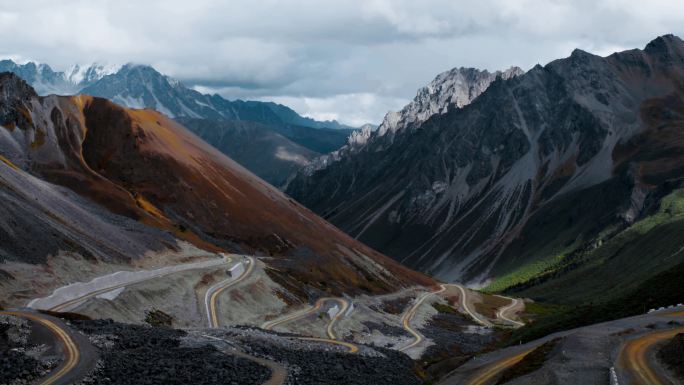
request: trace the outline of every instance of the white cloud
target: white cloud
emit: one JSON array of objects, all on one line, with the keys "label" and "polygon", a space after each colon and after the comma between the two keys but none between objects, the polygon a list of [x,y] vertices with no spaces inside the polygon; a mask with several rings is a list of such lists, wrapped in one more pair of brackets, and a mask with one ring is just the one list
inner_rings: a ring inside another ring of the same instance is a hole
[{"label": "white cloud", "polygon": [[684,2],[669,0],[650,2],[631,0],[480,0],[476,2],[461,0],[233,0],[229,2],[216,0],[86,0],[24,0],[0,3],[0,34],[5,37],[0,52],[2,56],[41,61],[63,70],[74,63],[102,62],[109,63],[137,62],[150,64],[190,85],[218,91],[230,98],[275,98],[310,116],[334,117],[351,124],[369,119],[377,123],[387,108],[398,109],[438,73],[456,66],[473,66],[494,70],[516,65],[526,68],[567,55],[576,47],[602,55],[626,48],[642,47],[654,37],[667,33],[684,34]]},{"label": "white cloud", "polygon": [[367,123],[379,123],[387,111],[400,109],[406,102],[405,98],[385,97],[370,93],[352,93],[335,95],[327,97],[312,97],[274,96],[264,96],[261,100],[269,100],[289,106],[305,116],[318,120],[337,120],[353,126],[360,126]]}]

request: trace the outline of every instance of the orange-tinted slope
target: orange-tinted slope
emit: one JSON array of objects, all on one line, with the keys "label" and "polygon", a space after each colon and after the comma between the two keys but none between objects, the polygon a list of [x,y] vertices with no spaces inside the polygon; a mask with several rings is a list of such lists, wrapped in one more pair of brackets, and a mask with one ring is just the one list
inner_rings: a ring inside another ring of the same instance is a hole
[{"label": "orange-tinted slope", "polygon": [[34,172],[53,182],[66,186],[115,212],[172,232],[176,236],[208,249],[224,249],[272,256],[273,276],[284,283],[304,283],[321,290],[335,293],[372,292],[392,290],[404,285],[434,283],[429,278],[412,271],[359,243],[256,177],[173,121],[154,111],[125,109],[104,99],[85,96],[65,97],[50,96],[46,98],[34,97],[31,102],[24,102],[32,122],[19,122],[23,130],[34,130],[33,137],[43,130],[47,142],[37,144],[33,151],[43,155],[35,157]]}]

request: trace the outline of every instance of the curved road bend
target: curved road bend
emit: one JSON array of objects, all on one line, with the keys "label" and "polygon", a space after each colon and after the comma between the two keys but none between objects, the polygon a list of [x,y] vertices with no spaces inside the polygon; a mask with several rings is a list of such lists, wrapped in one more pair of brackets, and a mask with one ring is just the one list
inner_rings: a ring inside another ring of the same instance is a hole
[{"label": "curved road bend", "polygon": [[402,316],[401,320],[403,328],[410,333],[414,337],[414,341],[403,347],[398,350],[400,351],[405,351],[419,344],[424,338],[418,331],[412,328],[410,324],[411,320],[415,315],[418,309],[428,297],[446,291],[446,285],[440,285],[440,289],[432,292],[424,293],[414,305]]},{"label": "curved road bend", "polygon": [[333,340],[337,339],[334,329],[335,324],[339,321],[350,306],[348,301],[346,299],[334,297],[325,297],[317,300],[314,306],[308,309],[291,314],[278,319],[267,322],[262,325],[262,328],[266,330],[271,330],[277,326],[294,321],[295,320],[303,318],[315,313],[328,301],[335,301],[340,305],[340,309],[335,316],[331,318],[330,322],[326,326],[326,333],[329,338]]},{"label": "curved road bend", "polygon": [[330,322],[326,325],[326,333],[329,338],[299,337],[300,340],[321,342],[343,346],[348,348],[350,353],[355,353],[359,351],[359,347],[354,344],[338,340],[334,330],[335,324],[344,316],[350,305],[346,299],[335,297],[327,297],[318,299],[313,307],[285,316],[281,318],[264,323],[261,327],[266,330],[271,330],[277,326],[299,319],[309,316],[320,310],[324,303],[328,301],[334,301],[339,304],[340,309],[335,316],[331,318]]},{"label": "curved road bend", "polygon": [[534,350],[536,346],[527,349],[486,366],[478,371],[475,375],[462,385],[488,385],[497,375],[521,361],[525,356]]},{"label": "curved road bend", "polygon": [[470,315],[475,321],[483,326],[490,327],[494,325],[482,316],[475,312],[471,310],[468,304],[467,295],[468,297],[467,291],[461,285],[457,284],[449,284],[445,286],[453,286],[459,289],[461,293],[460,300],[461,298],[461,305],[466,313]]},{"label": "curved road bend", "polygon": [[90,344],[86,338],[77,333],[73,333],[57,318],[39,313],[24,311],[0,311],[0,314],[13,316],[23,318],[32,322],[48,330],[55,342],[55,347],[59,345],[64,356],[63,362],[45,378],[36,383],[40,385],[61,385],[72,384],[79,381],[86,375],[95,368],[97,357],[96,351]]},{"label": "curved road bend", "polygon": [[[111,286],[90,292],[84,295],[71,299],[50,308],[47,310],[58,312],[63,312],[74,306],[94,297],[122,288],[145,282],[154,279],[162,278],[173,274],[196,269],[195,264],[188,264],[188,269],[175,270],[162,273],[142,279]],[[232,257],[227,257],[225,264],[228,265],[232,262]],[[219,265],[215,267],[221,266]]]},{"label": "curved road bend", "polygon": [[250,276],[255,266],[256,262],[255,257],[247,256],[248,265],[244,272],[238,277],[231,277],[210,287],[205,294],[205,307],[207,311],[207,317],[210,328],[216,328],[220,326],[217,308],[218,308],[217,301],[219,295],[227,289],[236,285],[243,281]]},{"label": "curved road bend", "polygon": [[619,367],[629,373],[633,381],[629,384],[638,385],[671,385],[670,381],[663,377],[661,373],[651,365],[651,352],[658,344],[672,338],[679,333],[684,333],[684,327],[679,327],[674,329],[657,331],[649,333],[627,342],[623,346],[620,351],[618,361]]},{"label": "curved road bend", "polygon": [[[675,329],[653,332],[630,341],[623,345],[618,358],[620,367],[631,373],[634,377],[634,385],[670,385],[670,382],[659,377],[656,370],[649,365],[649,357],[648,352],[657,344],[670,338],[679,333],[684,333],[684,327],[680,327]],[[541,341],[535,345],[491,363],[481,369],[463,385],[488,385],[499,373],[521,361],[524,357],[535,349],[543,342]],[[684,312],[672,313],[666,315],[677,317],[684,317]]]},{"label": "curved road bend", "polygon": [[516,327],[521,327],[525,325],[524,323],[513,319],[506,314],[519,306],[522,302],[522,300],[515,298],[508,297],[500,295],[496,295],[497,297],[510,300],[511,302],[510,304],[497,310],[496,317],[512,324]]},{"label": "curved road bend", "polygon": [[[460,305],[466,313],[472,317],[475,321],[484,326],[489,327],[493,326],[492,323],[487,320],[481,315],[470,309],[468,298],[468,291],[458,284],[441,284],[440,289],[433,292],[425,293],[402,317],[402,326],[414,337],[414,341],[398,350],[405,351],[419,344],[424,338],[421,334],[410,326],[411,319],[414,317],[418,309],[428,297],[445,291],[449,286],[457,288],[460,292]],[[511,299],[513,302],[497,312],[497,317],[501,317],[503,319],[514,323],[523,325],[523,324],[505,317],[504,314],[518,304],[517,299]]]},{"label": "curved road bend", "polygon": [[334,328],[335,324],[341,319],[349,308],[349,302],[342,298],[328,298],[324,299],[334,301],[338,303],[340,307],[339,311],[333,316],[327,326],[326,330],[328,337],[332,340],[337,340],[337,337],[335,333]]},{"label": "curved road bend", "polygon": [[303,318],[309,315],[314,313],[319,310],[322,304],[319,300],[315,305],[316,306],[311,306],[301,311],[295,312],[291,314],[263,323],[261,327],[266,330],[271,330],[278,326],[292,321],[298,319]]}]

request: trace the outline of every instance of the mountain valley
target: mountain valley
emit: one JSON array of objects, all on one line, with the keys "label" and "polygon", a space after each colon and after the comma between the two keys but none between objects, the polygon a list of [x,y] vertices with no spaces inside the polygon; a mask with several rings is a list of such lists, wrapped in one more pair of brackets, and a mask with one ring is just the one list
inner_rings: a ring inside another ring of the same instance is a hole
[{"label": "mountain valley", "polygon": [[684,338],[684,123],[684,40],[670,34],[655,38],[644,47],[601,56],[576,49],[567,57],[525,70],[515,66],[499,72],[459,66],[439,74],[400,111],[387,113],[379,126],[350,127],[334,120],[316,121],[274,102],[233,100],[201,93],[145,64],[75,66],[61,73],[44,64],[0,62],[0,384],[90,384],[445,385],[668,385],[684,383],[681,355]]}]

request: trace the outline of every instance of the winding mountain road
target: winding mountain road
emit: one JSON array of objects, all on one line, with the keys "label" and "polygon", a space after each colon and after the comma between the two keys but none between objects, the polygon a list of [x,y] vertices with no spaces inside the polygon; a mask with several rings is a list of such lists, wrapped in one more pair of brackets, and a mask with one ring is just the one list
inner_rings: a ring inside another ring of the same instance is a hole
[{"label": "winding mountain road", "polygon": [[496,311],[496,317],[503,320],[508,322],[514,325],[514,327],[521,327],[525,325],[524,323],[513,319],[507,314],[513,311],[520,306],[524,306],[524,303],[520,299],[497,295],[497,297],[510,300],[512,303]]},{"label": "winding mountain road", "polygon": [[[630,384],[637,385],[670,385],[674,383],[665,376],[661,366],[652,362],[655,358],[654,351],[658,345],[662,344],[676,336],[677,334],[684,333],[684,327],[679,326],[671,329],[650,332],[633,339],[626,341],[621,347],[618,355],[617,366],[621,371],[629,376],[631,381]],[[668,318],[680,318],[680,321],[684,320],[684,311],[680,310],[656,313],[656,316],[660,316]]]},{"label": "winding mountain road", "polygon": [[63,385],[72,384],[79,381],[91,371],[95,367],[97,359],[97,354],[95,350],[89,343],[87,339],[79,334],[71,332],[67,326],[60,320],[54,317],[39,313],[28,311],[0,311],[0,314],[23,318],[46,329],[53,340],[54,346],[61,346],[60,350],[64,357],[62,363],[45,378],[37,382],[38,385]]},{"label": "winding mountain road", "polygon": [[428,297],[446,291],[446,285],[440,285],[440,289],[432,292],[424,293],[406,313],[402,316],[401,320],[403,328],[411,334],[415,338],[412,342],[405,346],[399,349],[399,351],[405,351],[419,344],[425,338],[419,332],[411,327],[410,323],[419,308]]},{"label": "winding mountain road", "polygon": [[[582,327],[552,334],[524,345],[511,347],[485,354],[484,356],[475,358],[455,370],[438,383],[442,385],[491,385],[502,372],[520,362],[528,354],[544,343],[557,338],[565,338],[569,336],[591,335],[593,339],[602,337],[612,339],[616,337],[615,330],[625,331],[638,329],[643,330],[649,328],[653,325],[669,325],[668,318],[679,317],[684,318],[684,312],[679,310],[671,313],[647,314]],[[627,334],[626,339],[620,346],[619,341],[615,347],[620,349],[615,367],[620,375],[620,384],[639,385],[672,385],[671,381],[666,378],[659,365],[654,363],[654,350],[658,345],[680,333],[684,333],[684,327],[678,326],[672,328],[653,331],[631,338]],[[587,351],[591,358],[591,351]]]},{"label": "winding mountain road", "polygon": [[473,320],[482,325],[482,326],[491,327],[494,325],[484,317],[476,312],[470,309],[467,290],[462,286],[458,284],[448,284],[447,286],[451,286],[455,287],[460,291],[461,295],[459,296],[461,301],[461,306],[465,312],[473,318]]},{"label": "winding mountain road", "polygon": [[532,347],[532,348],[524,350],[516,354],[507,357],[499,361],[497,361],[483,368],[475,374],[476,375],[462,385],[489,385],[492,380],[505,370],[517,364],[537,347]]},{"label": "winding mountain road", "polygon": [[42,309],[59,312],[67,311],[90,299],[119,289],[182,272],[193,270],[208,268],[217,268],[225,265],[229,267],[232,261],[232,257],[228,256],[221,260],[213,260],[202,262],[176,265],[149,271],[131,271],[119,272],[96,278],[89,282],[72,284],[54,290],[50,296],[32,300],[27,306],[31,308]]},{"label": "winding mountain road", "polygon": [[668,330],[664,330],[648,333],[625,343],[619,353],[618,364],[623,369],[630,374],[632,380],[631,385],[672,385],[672,382],[663,376],[661,372],[654,367],[651,361],[653,358],[651,354],[657,345],[670,339],[680,333],[684,333],[684,327],[680,327]]},{"label": "winding mountain road", "polygon": [[[468,297],[468,291],[460,285],[456,284],[441,284],[439,289],[432,292],[424,293],[406,313],[402,316],[401,321],[403,328],[413,336],[414,340],[407,345],[399,349],[399,351],[406,351],[416,346],[422,342],[424,338],[418,331],[412,328],[411,321],[424,301],[433,295],[439,294],[447,290],[448,287],[456,287],[460,292],[460,307],[475,321],[483,326],[490,327],[494,325],[480,314],[470,308]],[[506,314],[522,304],[522,300],[505,297],[504,298],[511,299],[512,303],[500,309],[496,313],[496,317],[520,326],[524,325],[522,322],[516,321],[509,318]]]},{"label": "winding mountain road", "polygon": [[217,308],[218,308],[217,300],[219,295],[227,289],[236,285],[243,281],[250,276],[255,266],[256,262],[255,257],[247,256],[245,262],[248,266],[239,277],[231,277],[212,286],[205,292],[205,306],[207,314],[208,323],[210,328],[215,328],[219,327],[219,320]]},{"label": "winding mountain road", "polygon": [[315,304],[308,309],[290,314],[263,324],[262,328],[266,330],[271,330],[280,325],[291,322],[298,319],[301,319],[316,313],[327,301],[334,301],[338,303],[340,308],[336,314],[332,317],[330,321],[326,326],[326,333],[329,338],[301,337],[297,338],[301,340],[320,342],[343,346],[349,349],[349,353],[355,353],[359,351],[358,345],[338,340],[334,328],[336,323],[342,318],[349,308],[350,305],[348,300],[337,297],[325,297],[317,300]]}]

